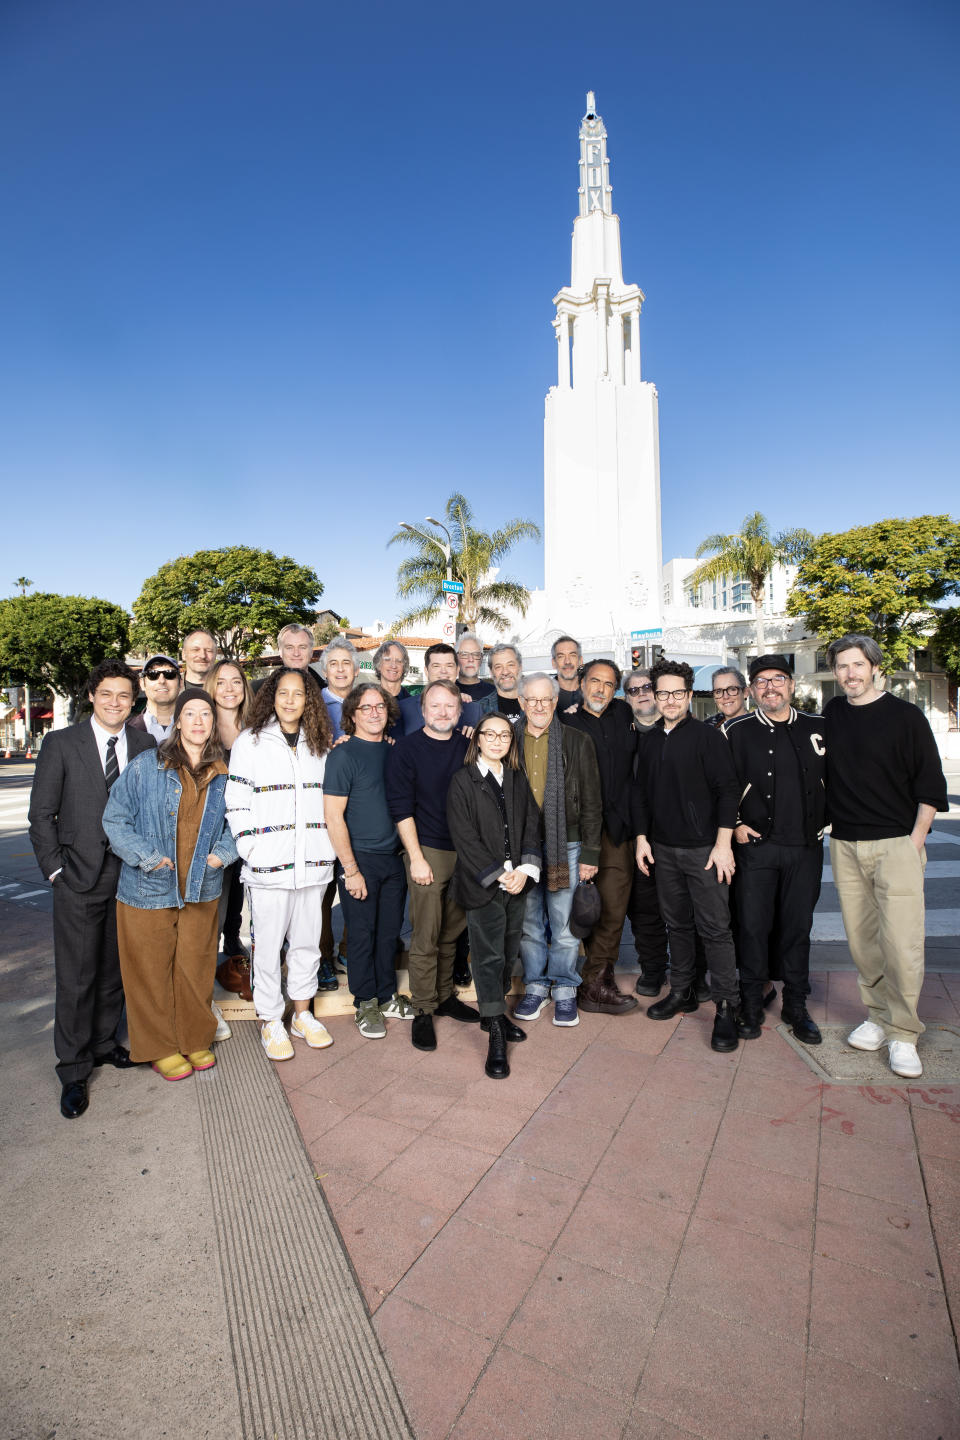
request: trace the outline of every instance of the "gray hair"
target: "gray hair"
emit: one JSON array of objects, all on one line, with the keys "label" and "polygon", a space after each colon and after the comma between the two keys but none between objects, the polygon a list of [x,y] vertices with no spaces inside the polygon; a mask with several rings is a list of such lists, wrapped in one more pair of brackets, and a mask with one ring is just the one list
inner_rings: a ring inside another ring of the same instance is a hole
[{"label": "gray hair", "polygon": [[492,665],[495,658],[498,654],[507,651],[511,651],[515,657],[518,665],[522,668],[523,662],[521,653],[514,644],[507,642],[502,642],[493,646],[488,657],[488,666],[492,672]]},{"label": "gray hair", "polygon": [[283,639],[288,636],[295,634],[305,634],[312,642],[314,638],[312,630],[307,626],[298,622],[293,622],[284,626],[277,634],[276,638],[278,650]]},{"label": "gray hair", "polygon": [[353,644],[345,636],[335,636],[327,644],[322,651],[318,662],[321,674],[325,679],[328,659],[332,652],[339,650],[346,652],[351,658],[355,671],[359,671],[359,657]]},{"label": "gray hair", "polygon": [[872,666],[882,667],[884,660],[883,652],[877,643],[872,637],[861,634],[850,633],[843,636],[839,639],[832,642],[827,649],[827,662],[831,670],[835,670],[839,655],[846,650],[853,648],[859,649]]},{"label": "gray hair", "polygon": [[403,674],[401,679],[405,677],[409,669],[410,662],[407,649],[400,641],[393,639],[387,639],[378,647],[372,658],[372,665],[376,674],[380,675],[380,666],[386,654],[390,649],[395,648],[400,651],[403,659]]},{"label": "gray hair", "polygon": [[464,642],[468,640],[475,642],[480,651],[481,662],[483,658],[483,643],[474,632],[466,631],[459,636],[456,642],[455,648],[458,654]]},{"label": "gray hair", "polygon": [[624,678],[624,687],[632,678],[639,678],[651,680],[651,669],[644,667],[639,667],[631,670]]},{"label": "gray hair", "polygon": [[559,683],[555,677],[543,671],[539,671],[521,675],[518,685],[518,690],[521,697],[525,698],[527,686],[534,682],[545,681],[550,684],[554,698],[559,698]]},{"label": "gray hair", "polygon": [[582,646],[575,638],[569,635],[558,636],[551,646],[551,662],[556,665],[556,652],[558,645],[566,643],[576,645],[578,657],[582,660]]},{"label": "gray hair", "polygon": [[734,667],[728,666],[722,666],[713,671],[711,678],[711,687],[715,686],[718,678],[723,675],[730,675],[734,676],[737,684],[741,689],[746,690],[748,683],[746,678],[740,670]]}]

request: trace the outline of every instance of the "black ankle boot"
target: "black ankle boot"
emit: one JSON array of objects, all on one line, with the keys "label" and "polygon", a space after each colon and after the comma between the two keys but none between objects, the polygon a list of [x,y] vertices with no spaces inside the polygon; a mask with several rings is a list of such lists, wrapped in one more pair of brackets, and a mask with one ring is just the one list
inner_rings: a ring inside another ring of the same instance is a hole
[{"label": "black ankle boot", "polygon": [[721,1001],[716,1004],[716,1016],[713,1027],[711,1039],[711,1048],[716,1051],[725,1052],[736,1050],[738,1045],[737,1011],[729,1001]]},{"label": "black ankle boot", "polygon": [[503,1016],[495,1016],[490,1021],[488,1051],[485,1067],[485,1074],[491,1078],[506,1078],[511,1074],[507,1056],[507,1039]]},{"label": "black ankle boot", "polygon": [[677,1013],[693,1013],[699,1008],[699,1003],[692,984],[688,989],[684,990],[671,989],[664,998],[647,1009],[648,1017],[655,1020],[665,1020],[673,1018]]},{"label": "black ankle boot", "polygon": [[[505,1014],[499,1017],[503,1022],[507,1042],[518,1042],[526,1040],[527,1032],[512,1022]],[[483,1017],[481,1021],[481,1030],[489,1032],[492,1022],[490,1017]]]},{"label": "black ankle boot", "polygon": [[758,1006],[748,1003],[741,1006],[736,1018],[736,1027],[739,1038],[745,1040],[760,1038],[762,1034],[762,1011]]}]

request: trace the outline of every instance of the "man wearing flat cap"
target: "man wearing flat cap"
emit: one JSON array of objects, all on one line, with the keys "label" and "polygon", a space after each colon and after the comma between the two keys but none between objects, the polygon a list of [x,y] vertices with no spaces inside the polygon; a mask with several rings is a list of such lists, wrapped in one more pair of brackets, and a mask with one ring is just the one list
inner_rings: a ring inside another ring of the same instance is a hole
[{"label": "man wearing flat cap", "polygon": [[755,710],[724,725],[742,790],[736,829],[738,948],[742,1004],[736,1027],[741,1039],[759,1038],[770,952],[779,956],[783,982],[781,1017],[800,1041],[819,1045],[822,1035],[808,1013],[810,934],[822,876],[826,754],[823,717],[799,712],[792,704],[795,688],[791,665],[783,654],[765,654],[750,661],[749,678]]}]

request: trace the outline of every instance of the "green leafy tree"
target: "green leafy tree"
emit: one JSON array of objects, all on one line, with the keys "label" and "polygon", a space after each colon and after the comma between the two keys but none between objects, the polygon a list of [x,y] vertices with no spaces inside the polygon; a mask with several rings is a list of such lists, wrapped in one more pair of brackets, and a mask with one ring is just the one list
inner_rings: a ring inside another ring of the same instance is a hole
[{"label": "green leafy tree", "polygon": [[314,571],[286,556],[247,546],[234,546],[213,550],[205,550],[167,562],[145,582],[134,604],[133,643],[145,651],[152,648],[177,654],[185,636],[193,629],[204,628],[213,632],[224,658],[259,657],[268,642],[285,624],[298,621],[310,627],[323,586]]},{"label": "green leafy tree", "polygon": [[[501,607],[513,607],[524,615],[529,607],[530,593],[524,585],[509,579],[486,579],[490,569],[498,566],[521,539],[540,539],[540,528],[531,520],[515,519],[497,531],[485,532],[476,528],[470,504],[462,494],[453,493],[446,502],[444,516],[452,541],[450,563],[452,578],[463,583],[459,617],[471,630],[480,622],[501,633],[509,622]],[[410,545],[414,553],[400,563],[397,574],[397,594],[403,599],[419,601],[396,620],[394,631],[432,620],[443,601],[442,583],[448,573],[445,555],[446,538],[438,528],[428,525],[396,530],[387,543]]]},{"label": "green leafy tree", "polygon": [[71,714],[85,701],[85,683],[91,669],[107,656],[123,657],[128,646],[129,616],[120,606],[96,597],[66,596],[41,592],[0,600],[0,672],[6,683],[50,688],[70,701]]},{"label": "green leafy tree", "polygon": [[955,605],[938,611],[936,617],[937,628],[931,643],[941,663],[955,681],[960,680],[960,605]]},{"label": "green leafy tree", "polygon": [[908,663],[910,649],[927,646],[938,621],[931,607],[946,597],[960,593],[960,526],[947,515],[927,515],[903,519],[889,519],[843,532],[819,535],[801,565],[788,602],[789,613],[802,616],[807,626],[827,642],[849,632],[869,634],[881,645],[891,669]]},{"label": "green leafy tree", "polygon": [[754,609],[756,646],[759,654],[765,651],[764,629],[762,609],[767,579],[776,564],[798,563],[813,542],[814,536],[805,529],[788,530],[772,536],[765,516],[759,511],[745,517],[739,532],[731,534],[716,533],[706,537],[696,550],[696,557],[711,555],[688,576],[687,583],[696,588],[705,582],[717,581],[741,575],[749,582]]}]

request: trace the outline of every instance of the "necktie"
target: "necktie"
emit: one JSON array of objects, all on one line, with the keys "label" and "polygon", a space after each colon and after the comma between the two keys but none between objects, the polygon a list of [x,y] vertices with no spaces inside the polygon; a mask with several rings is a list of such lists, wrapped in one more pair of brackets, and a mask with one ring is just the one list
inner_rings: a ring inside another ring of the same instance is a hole
[{"label": "necktie", "polygon": [[117,737],[113,736],[108,739],[105,772],[106,785],[109,792],[113,784],[118,779],[120,772],[116,753]]}]

